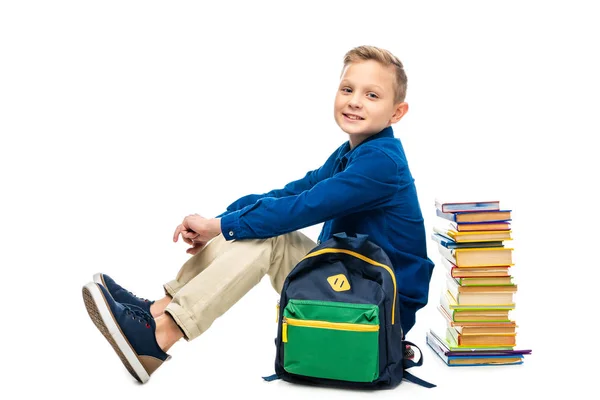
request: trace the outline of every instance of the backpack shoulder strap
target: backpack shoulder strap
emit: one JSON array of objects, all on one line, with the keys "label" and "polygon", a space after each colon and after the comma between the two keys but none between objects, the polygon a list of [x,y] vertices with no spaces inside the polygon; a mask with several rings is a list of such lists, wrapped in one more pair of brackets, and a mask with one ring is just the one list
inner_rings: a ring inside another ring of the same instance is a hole
[{"label": "backpack shoulder strap", "polygon": [[264,381],[270,382],[276,380],[280,379],[280,377],[276,374],[272,374],[274,375],[266,376],[262,377]]},{"label": "backpack shoulder strap", "polygon": [[404,370],[403,374],[405,379],[409,381],[419,385],[427,388],[431,388],[436,387],[436,385],[428,382],[417,377],[410,373],[411,372],[406,371],[408,368],[421,366],[423,363],[423,354],[421,350],[418,346],[411,342],[407,341],[403,341],[403,345],[406,344],[410,345],[411,347],[419,350],[420,357],[418,362],[415,362],[412,360],[403,359]]},{"label": "backpack shoulder strap", "polygon": [[404,379],[424,387],[428,388],[432,388],[436,387],[436,385],[428,382],[413,375],[409,372],[408,371],[404,371]]}]

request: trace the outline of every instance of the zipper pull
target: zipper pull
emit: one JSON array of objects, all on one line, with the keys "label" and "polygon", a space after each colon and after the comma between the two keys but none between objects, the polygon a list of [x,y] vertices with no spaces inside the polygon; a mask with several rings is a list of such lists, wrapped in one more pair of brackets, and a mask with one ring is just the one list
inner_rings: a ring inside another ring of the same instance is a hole
[{"label": "zipper pull", "polygon": [[287,343],[287,321],[285,317],[284,317],[282,321],[282,341],[283,343]]}]

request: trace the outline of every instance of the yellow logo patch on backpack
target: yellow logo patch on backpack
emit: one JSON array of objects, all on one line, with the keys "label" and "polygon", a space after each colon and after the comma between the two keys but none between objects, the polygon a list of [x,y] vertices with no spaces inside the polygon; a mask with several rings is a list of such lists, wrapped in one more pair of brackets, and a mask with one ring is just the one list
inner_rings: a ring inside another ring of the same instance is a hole
[{"label": "yellow logo patch on backpack", "polygon": [[336,274],[338,275],[331,276],[327,278],[327,280],[331,287],[337,292],[345,291],[350,290],[350,285],[348,281],[348,278],[343,274]]}]

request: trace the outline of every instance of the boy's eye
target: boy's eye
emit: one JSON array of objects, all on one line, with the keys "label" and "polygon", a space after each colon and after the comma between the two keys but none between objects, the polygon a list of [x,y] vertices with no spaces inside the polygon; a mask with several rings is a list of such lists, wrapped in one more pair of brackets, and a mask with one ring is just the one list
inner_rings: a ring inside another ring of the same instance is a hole
[{"label": "boy's eye", "polygon": [[342,92],[351,93],[352,91],[353,90],[347,87],[345,87],[341,89]]},{"label": "boy's eye", "polygon": [[376,93],[370,92],[367,95],[368,97],[373,98],[378,98],[378,95]]}]

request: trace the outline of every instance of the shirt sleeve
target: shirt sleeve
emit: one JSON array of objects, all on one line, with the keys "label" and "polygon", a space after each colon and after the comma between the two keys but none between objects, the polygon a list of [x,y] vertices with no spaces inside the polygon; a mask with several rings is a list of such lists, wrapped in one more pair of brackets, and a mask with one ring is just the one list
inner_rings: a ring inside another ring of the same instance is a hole
[{"label": "shirt sleeve", "polygon": [[228,206],[226,211],[215,217],[220,218],[231,213],[242,209],[249,205],[251,205],[264,198],[278,198],[297,195],[305,191],[310,189],[319,182],[331,175],[333,166],[337,152],[332,154],[326,162],[319,168],[309,172],[302,178],[291,182],[287,184],[281,189],[275,189],[263,194],[250,194],[240,198]]},{"label": "shirt sleeve", "polygon": [[383,151],[372,146],[360,146],[351,158],[345,170],[320,181],[310,188],[299,193],[282,197],[264,197],[255,202],[225,216],[221,220],[221,229],[226,239],[266,238],[276,236],[342,216],[357,212],[375,208],[385,203],[399,188],[399,180],[398,165]]}]

